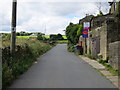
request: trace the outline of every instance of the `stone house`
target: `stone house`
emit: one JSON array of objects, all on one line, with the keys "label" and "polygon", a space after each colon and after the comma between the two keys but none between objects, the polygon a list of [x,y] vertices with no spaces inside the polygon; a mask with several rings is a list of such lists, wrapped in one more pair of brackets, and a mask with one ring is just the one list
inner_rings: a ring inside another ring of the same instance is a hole
[{"label": "stone house", "polygon": [[[114,15],[108,14],[107,15],[99,16],[92,19],[91,24],[91,31],[89,32],[90,36],[90,40],[89,47],[92,47],[90,48],[91,54],[92,56],[96,58],[98,58],[100,55],[101,59],[106,60],[108,59],[108,46],[110,42],[111,44],[112,40],[115,41],[113,37],[110,37],[115,35],[113,34],[117,33],[113,31],[116,30],[116,26],[115,25],[116,25],[114,21],[114,17],[115,19]],[[114,24],[115,27],[113,27]]]},{"label": "stone house", "polygon": [[108,21],[109,23],[111,22],[115,22],[113,21],[114,17],[113,15],[106,14],[108,15],[98,16],[95,17],[90,15],[91,16],[87,16],[79,21],[79,24],[83,24],[83,22],[90,22],[89,38],[84,38],[80,37],[79,41],[81,42],[81,41],[83,42],[84,54],[90,54],[94,57],[97,58],[99,53],[103,54],[103,58],[106,59],[107,59],[107,39],[111,37],[106,38],[108,37],[107,36],[109,32],[107,29],[108,28],[107,25]]},{"label": "stone house", "polygon": [[120,38],[119,31],[120,33],[119,26],[119,22],[115,22],[118,20],[117,16],[117,12],[116,5],[119,4],[115,2],[111,2],[110,5],[111,6],[110,11],[108,14],[101,16],[95,16],[97,17],[90,15],[91,16],[87,16],[79,21],[79,24],[83,24],[83,22],[90,22],[89,38],[85,38],[87,39],[81,37],[79,38],[79,42],[81,42],[82,40],[83,44],[84,54],[88,54],[92,56],[93,57],[98,58],[104,60],[110,59],[109,60],[109,62],[113,67],[118,68],[118,62],[117,64],[119,56],[118,54],[117,54],[120,50],[118,51],[119,48],[118,47],[120,44]]}]

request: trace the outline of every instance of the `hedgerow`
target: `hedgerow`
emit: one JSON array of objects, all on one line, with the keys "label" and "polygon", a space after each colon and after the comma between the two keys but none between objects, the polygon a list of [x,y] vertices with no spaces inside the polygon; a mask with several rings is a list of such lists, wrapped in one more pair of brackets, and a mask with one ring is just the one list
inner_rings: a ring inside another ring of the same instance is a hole
[{"label": "hedgerow", "polygon": [[11,56],[10,49],[10,47],[6,47],[2,49],[2,82],[3,88],[4,88],[10,85],[18,76],[22,74],[26,71],[27,71],[30,66],[38,59],[36,58],[48,51],[52,46],[46,43],[41,42],[36,40],[32,40],[28,42],[23,45],[18,45],[16,46],[16,50],[13,58],[12,54]]}]

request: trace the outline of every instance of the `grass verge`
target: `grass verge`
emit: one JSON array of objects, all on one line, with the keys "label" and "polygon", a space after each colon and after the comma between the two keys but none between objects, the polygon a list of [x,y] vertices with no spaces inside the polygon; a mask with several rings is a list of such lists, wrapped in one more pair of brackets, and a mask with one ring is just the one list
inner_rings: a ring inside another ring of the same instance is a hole
[{"label": "grass verge", "polygon": [[[115,70],[108,62],[108,60],[97,60],[99,63],[106,67],[106,69],[112,73],[114,75],[120,77],[120,70]],[[84,55],[84,56],[94,60],[96,60],[96,58],[95,58],[90,55]]]},{"label": "grass verge", "polygon": [[20,75],[27,71],[32,64],[37,60],[37,56],[38,57],[46,52],[52,48],[52,45],[50,45],[46,43],[41,42],[37,40],[29,40],[31,41],[26,41],[28,42],[21,45],[20,44],[16,46],[16,51],[14,57],[11,55],[10,51],[10,47],[6,47],[2,49],[2,69],[3,67],[2,74],[2,84],[3,88],[4,88],[8,86]]},{"label": "grass verge", "polygon": [[58,44],[67,44],[68,42],[68,40],[59,40],[55,42]]},{"label": "grass verge", "polygon": [[110,63],[106,63],[109,61],[105,60],[98,60],[98,62],[105,66],[107,70],[111,72],[112,74],[120,77],[120,71],[118,70],[113,69],[113,67],[108,64]]}]

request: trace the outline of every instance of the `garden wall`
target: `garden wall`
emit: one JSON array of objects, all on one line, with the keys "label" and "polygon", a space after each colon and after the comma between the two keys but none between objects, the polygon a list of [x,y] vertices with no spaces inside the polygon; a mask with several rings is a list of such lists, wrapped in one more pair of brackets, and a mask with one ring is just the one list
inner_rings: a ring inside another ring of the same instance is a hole
[{"label": "garden wall", "polygon": [[109,64],[115,69],[120,69],[120,41],[115,41],[117,42],[111,43],[109,45]]}]

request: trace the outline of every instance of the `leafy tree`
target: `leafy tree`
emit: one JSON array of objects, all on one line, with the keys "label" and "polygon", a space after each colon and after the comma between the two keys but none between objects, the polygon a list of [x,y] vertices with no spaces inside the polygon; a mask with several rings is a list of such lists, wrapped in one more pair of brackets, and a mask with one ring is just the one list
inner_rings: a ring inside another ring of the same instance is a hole
[{"label": "leafy tree", "polygon": [[61,34],[57,34],[57,39],[59,40],[63,40],[64,39]]},{"label": "leafy tree", "polygon": [[50,36],[50,40],[57,40],[57,35],[51,34]]},{"label": "leafy tree", "polygon": [[16,36],[20,36],[20,33],[18,32],[17,31]]},{"label": "leafy tree", "polygon": [[[78,29],[80,29],[78,24],[75,24],[71,23],[67,26],[66,30],[66,34],[67,38],[72,44],[76,44],[78,42],[79,38],[79,35],[78,37],[77,32],[79,32],[80,34],[80,30]],[[79,31],[78,31],[78,30],[79,30]]]},{"label": "leafy tree", "polygon": [[82,33],[83,27],[83,25],[80,25],[78,31],[77,30],[77,34],[78,38]]},{"label": "leafy tree", "polygon": [[41,33],[37,35],[37,39],[39,40],[43,40],[42,34]]},{"label": "leafy tree", "polygon": [[81,25],[71,23],[67,26],[66,31],[66,36],[68,40],[68,51],[73,52],[74,51],[73,48],[74,50],[74,46],[77,42],[78,43],[79,38],[82,33],[83,26]]},{"label": "leafy tree", "polygon": [[50,40],[63,40],[63,38],[61,34],[56,34],[58,35],[51,34],[50,36]]}]

